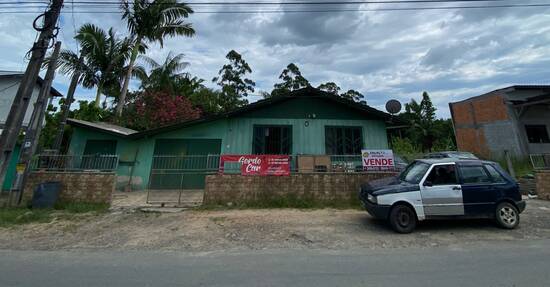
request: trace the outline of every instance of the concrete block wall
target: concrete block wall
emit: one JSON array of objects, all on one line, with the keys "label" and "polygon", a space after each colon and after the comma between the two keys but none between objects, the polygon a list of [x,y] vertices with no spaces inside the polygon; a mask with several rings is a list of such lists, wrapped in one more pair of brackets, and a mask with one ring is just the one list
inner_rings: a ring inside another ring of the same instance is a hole
[{"label": "concrete block wall", "polygon": [[56,172],[39,171],[30,173],[27,183],[24,188],[24,192],[23,197],[25,202],[31,200],[33,192],[37,186],[41,183],[49,181],[57,181],[61,182],[62,187],[59,200],[65,202],[76,202],[99,203],[110,203],[112,195],[115,189],[116,179],[115,173],[95,173],[73,172]]},{"label": "concrete block wall", "polygon": [[293,198],[325,203],[336,202],[349,202],[358,198],[358,194],[361,184],[377,179],[388,177],[396,175],[396,173],[390,172],[374,173],[302,174],[295,174],[288,176],[252,176],[230,175],[207,175],[204,195],[204,204],[209,205],[225,205],[231,203],[236,205],[249,204],[281,198]]},{"label": "concrete block wall", "polygon": [[540,199],[549,200],[550,200],[550,170],[542,170],[536,172],[536,190],[537,194]]}]

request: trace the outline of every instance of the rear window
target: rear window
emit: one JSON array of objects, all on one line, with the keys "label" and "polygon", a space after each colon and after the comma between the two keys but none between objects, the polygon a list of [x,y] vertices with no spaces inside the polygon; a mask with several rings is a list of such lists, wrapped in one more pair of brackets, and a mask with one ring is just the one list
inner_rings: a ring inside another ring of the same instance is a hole
[{"label": "rear window", "polygon": [[506,181],[500,173],[491,165],[487,164],[488,165],[484,165],[487,170],[489,173],[494,183],[505,183]]},{"label": "rear window", "polygon": [[491,183],[491,179],[483,167],[481,165],[479,166],[460,166],[461,176],[464,184],[470,184],[487,183]]}]

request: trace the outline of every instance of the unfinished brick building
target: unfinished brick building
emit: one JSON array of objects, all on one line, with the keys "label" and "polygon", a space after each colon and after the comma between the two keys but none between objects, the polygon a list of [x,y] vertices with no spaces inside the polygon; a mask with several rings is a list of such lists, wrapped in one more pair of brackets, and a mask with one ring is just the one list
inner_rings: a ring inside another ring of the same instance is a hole
[{"label": "unfinished brick building", "polygon": [[484,158],[496,158],[501,157],[504,151],[508,151],[513,155],[521,157],[531,154],[537,154],[550,153],[550,140],[549,136],[550,116],[550,85],[516,85],[497,90],[461,101],[449,104],[459,150],[472,152]]}]

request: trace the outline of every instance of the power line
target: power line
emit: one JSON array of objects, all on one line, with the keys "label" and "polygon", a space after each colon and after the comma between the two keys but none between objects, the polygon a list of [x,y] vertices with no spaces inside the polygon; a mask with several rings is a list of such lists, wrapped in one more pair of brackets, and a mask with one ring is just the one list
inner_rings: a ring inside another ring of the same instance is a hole
[{"label": "power line", "polygon": [[[472,9],[483,9],[506,8],[535,8],[550,7],[550,3],[537,3],[535,4],[514,4],[492,5],[459,6],[448,6],[426,7],[404,7],[382,8],[375,8],[369,9],[365,8],[351,9],[325,9],[307,10],[303,9],[299,10],[284,10],[280,9],[276,10],[239,10],[219,11],[213,10],[199,11],[195,11],[194,14],[238,14],[267,13],[271,14],[276,13],[319,13],[342,12],[370,12],[411,11],[434,10],[449,10]],[[123,12],[116,10],[87,11],[83,10],[77,11],[75,9],[74,13],[83,14],[99,14],[103,13],[112,14],[118,14]],[[2,11],[3,7],[0,10],[0,14],[34,14],[40,11]],[[65,14],[66,12],[61,12]]]}]

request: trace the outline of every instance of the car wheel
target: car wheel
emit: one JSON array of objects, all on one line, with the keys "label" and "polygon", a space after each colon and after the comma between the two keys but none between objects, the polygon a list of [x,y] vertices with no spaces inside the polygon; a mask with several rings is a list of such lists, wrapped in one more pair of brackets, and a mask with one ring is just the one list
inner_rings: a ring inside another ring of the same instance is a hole
[{"label": "car wheel", "polygon": [[406,205],[399,204],[392,208],[389,219],[390,224],[395,231],[399,233],[408,233],[412,232],[415,228],[417,223],[417,218],[415,213],[413,209]]},{"label": "car wheel", "polygon": [[520,220],[519,213],[516,207],[508,202],[505,202],[498,205],[496,209],[496,220],[499,226],[506,229],[514,229],[518,225]]}]

